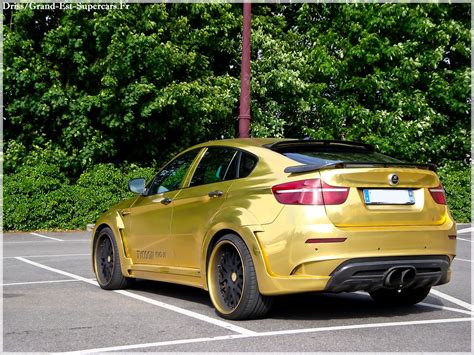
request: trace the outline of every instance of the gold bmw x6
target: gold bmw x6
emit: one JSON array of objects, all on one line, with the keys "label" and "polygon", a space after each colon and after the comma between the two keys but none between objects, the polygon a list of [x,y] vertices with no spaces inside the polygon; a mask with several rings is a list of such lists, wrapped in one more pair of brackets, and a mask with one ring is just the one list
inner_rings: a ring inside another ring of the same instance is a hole
[{"label": "gold bmw x6", "polygon": [[444,190],[435,172],[435,166],[407,163],[375,152],[372,146],[356,142],[270,139],[233,139],[206,143],[189,148],[171,161],[145,186],[145,179],[134,179],[129,182],[129,189],[138,195],[114,206],[97,221],[93,234],[93,266],[100,286],[105,289],[125,288],[136,278],[177,283],[202,288],[209,291],[212,302],[220,316],[230,319],[244,319],[264,316],[271,306],[272,296],[310,291],[333,292],[368,291],[375,301],[391,304],[415,304],[424,299],[432,286],[447,283],[450,279],[450,265],[455,255],[456,241],[455,224],[447,208]]}]

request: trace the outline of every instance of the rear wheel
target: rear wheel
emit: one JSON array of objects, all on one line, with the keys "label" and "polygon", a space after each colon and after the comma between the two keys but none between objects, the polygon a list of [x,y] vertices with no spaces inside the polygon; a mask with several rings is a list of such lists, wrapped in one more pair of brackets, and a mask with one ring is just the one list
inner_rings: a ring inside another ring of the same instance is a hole
[{"label": "rear wheel", "polygon": [[404,306],[417,304],[426,298],[430,291],[432,287],[420,287],[422,288],[404,289],[400,290],[386,289],[382,289],[368,293],[376,302],[387,305],[393,305]]},{"label": "rear wheel", "polygon": [[95,239],[94,246],[94,266],[96,277],[100,287],[104,289],[111,290],[126,288],[130,285],[133,279],[127,278],[122,275],[120,264],[120,258],[114,236],[112,230],[109,228],[105,228],[100,231],[99,236]]},{"label": "rear wheel", "polygon": [[256,275],[252,259],[247,247],[243,241],[236,235],[232,234],[228,234],[220,238],[212,250],[209,260],[207,274],[209,290],[211,299],[218,315],[224,318],[236,320],[261,318],[269,311],[272,302],[272,298],[260,294],[258,287]]}]

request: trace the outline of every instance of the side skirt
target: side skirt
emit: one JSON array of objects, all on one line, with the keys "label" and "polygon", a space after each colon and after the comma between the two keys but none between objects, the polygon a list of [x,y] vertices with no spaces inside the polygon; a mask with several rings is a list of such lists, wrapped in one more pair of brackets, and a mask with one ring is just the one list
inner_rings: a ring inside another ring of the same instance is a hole
[{"label": "side skirt", "polygon": [[180,267],[159,266],[151,265],[135,264],[128,269],[129,277],[139,278],[156,281],[160,281],[180,284],[200,288],[204,288],[202,282],[201,273],[199,269]]}]

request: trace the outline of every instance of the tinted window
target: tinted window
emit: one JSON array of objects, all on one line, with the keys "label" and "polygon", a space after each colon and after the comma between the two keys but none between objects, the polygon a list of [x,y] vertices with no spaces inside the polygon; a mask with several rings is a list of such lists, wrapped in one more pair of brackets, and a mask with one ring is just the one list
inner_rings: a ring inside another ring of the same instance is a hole
[{"label": "tinted window", "polygon": [[397,159],[375,152],[363,149],[340,147],[314,147],[308,146],[306,147],[290,148],[278,150],[278,152],[300,163],[312,165],[320,165],[331,164],[339,162],[344,162],[353,163],[357,162],[370,163],[400,163],[401,161]]},{"label": "tinted window", "polygon": [[[235,163],[233,163],[236,159],[237,151],[230,148],[214,148],[210,147],[206,152],[198,165],[191,181],[190,186],[195,186],[213,183],[225,180],[234,179],[236,174]],[[230,169],[233,165],[235,169]]]},{"label": "tinted window", "polygon": [[154,179],[149,190],[148,194],[151,195],[175,190],[179,188],[189,168],[196,156],[200,149],[196,149],[177,157],[162,169]]},{"label": "tinted window", "polygon": [[257,161],[257,159],[253,156],[249,154],[242,152],[241,155],[239,170],[239,174],[238,177],[240,178],[247,177],[252,171],[256,165]]},{"label": "tinted window", "polygon": [[231,180],[237,178],[238,169],[238,165],[240,161],[240,152],[238,151],[236,151],[236,153],[231,162],[228,168],[227,173],[225,177],[225,180]]}]

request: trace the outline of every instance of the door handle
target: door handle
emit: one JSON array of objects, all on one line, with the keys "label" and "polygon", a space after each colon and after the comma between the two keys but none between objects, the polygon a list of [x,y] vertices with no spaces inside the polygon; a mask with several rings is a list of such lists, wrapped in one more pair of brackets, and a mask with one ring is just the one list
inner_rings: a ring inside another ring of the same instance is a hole
[{"label": "door handle", "polygon": [[132,212],[125,210],[123,210],[120,212],[122,216],[125,216],[130,214]]},{"label": "door handle", "polygon": [[217,190],[213,191],[212,191],[208,193],[208,196],[213,198],[214,197],[219,197],[223,196],[223,191]]},{"label": "door handle", "polygon": [[163,198],[160,202],[165,205],[167,205],[171,203],[172,201],[172,199],[168,198]]}]

